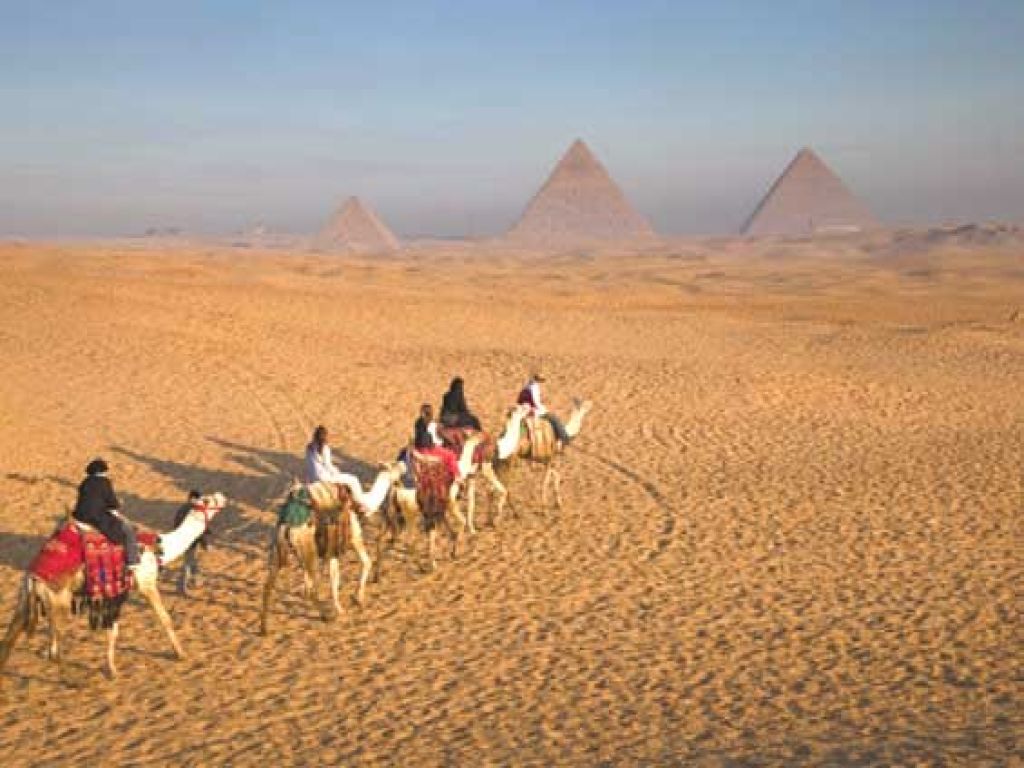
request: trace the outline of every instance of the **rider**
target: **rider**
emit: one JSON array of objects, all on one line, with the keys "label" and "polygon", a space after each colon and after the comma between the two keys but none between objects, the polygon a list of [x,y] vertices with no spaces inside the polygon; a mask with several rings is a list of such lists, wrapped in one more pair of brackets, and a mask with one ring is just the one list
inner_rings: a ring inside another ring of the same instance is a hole
[{"label": "rider", "polygon": [[307,446],[305,456],[306,481],[311,484],[318,482],[333,483],[344,482],[343,474],[333,463],[328,438],[328,432],[325,426],[319,424],[314,431],[310,442]]},{"label": "rider", "polygon": [[89,463],[85,470],[87,477],[79,484],[78,495],[72,517],[100,531],[106,538],[125,549],[126,564],[131,569],[139,564],[139,550],[134,530],[128,521],[120,515],[121,504],[116,495],[111,482],[107,475],[109,468],[107,463],[101,458],[96,458]]},{"label": "rider", "polygon": [[432,406],[428,403],[424,403],[421,407],[419,417],[415,423],[414,430],[414,447],[417,452],[440,458],[448,469],[453,480],[461,480],[461,474],[458,463],[458,458],[454,452],[443,446],[437,435]]},{"label": "rider", "polygon": [[456,377],[451,380],[448,391],[443,395],[440,417],[441,424],[447,427],[471,428],[477,431],[483,430],[479,420],[468,408],[464,393],[464,380],[460,377]]},{"label": "rider", "polygon": [[570,442],[571,438],[566,431],[564,425],[558,417],[547,409],[542,400],[540,385],[546,381],[545,377],[539,372],[535,372],[520,392],[516,403],[530,406],[534,415],[543,417],[550,423],[558,441],[564,445]]},{"label": "rider", "polygon": [[[199,586],[200,576],[200,570],[198,560],[198,551],[200,547],[205,551],[208,547],[208,538],[209,532],[207,528],[202,534],[189,548],[185,553],[177,585],[178,593],[185,596],[188,586]],[[190,490],[187,501],[176,511],[172,528],[177,529],[184,521],[188,515],[200,502],[201,494],[199,490]]]}]

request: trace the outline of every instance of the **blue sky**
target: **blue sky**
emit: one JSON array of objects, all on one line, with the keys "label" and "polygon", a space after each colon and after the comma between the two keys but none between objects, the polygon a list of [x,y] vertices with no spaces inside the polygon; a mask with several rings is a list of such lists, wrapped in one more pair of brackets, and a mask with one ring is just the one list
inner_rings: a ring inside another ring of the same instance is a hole
[{"label": "blue sky", "polygon": [[735,2],[359,2],[0,2],[0,235],[118,235],[162,225],[223,234],[261,222],[282,231],[312,231],[345,195],[360,194],[401,234],[480,235],[498,233],[513,221],[574,136],[587,140],[635,203],[664,233],[716,233],[734,231],[798,148],[810,144],[884,220],[897,224],[980,219],[1024,220],[1024,3],[1019,0]]}]

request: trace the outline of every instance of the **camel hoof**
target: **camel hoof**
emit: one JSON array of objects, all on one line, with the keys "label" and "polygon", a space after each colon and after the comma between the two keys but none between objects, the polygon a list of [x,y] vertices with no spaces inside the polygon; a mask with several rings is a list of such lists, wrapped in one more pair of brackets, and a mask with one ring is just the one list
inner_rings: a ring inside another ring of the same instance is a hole
[{"label": "camel hoof", "polygon": [[110,680],[116,680],[119,676],[118,669],[114,668],[109,665],[107,665],[104,670],[106,677]]}]

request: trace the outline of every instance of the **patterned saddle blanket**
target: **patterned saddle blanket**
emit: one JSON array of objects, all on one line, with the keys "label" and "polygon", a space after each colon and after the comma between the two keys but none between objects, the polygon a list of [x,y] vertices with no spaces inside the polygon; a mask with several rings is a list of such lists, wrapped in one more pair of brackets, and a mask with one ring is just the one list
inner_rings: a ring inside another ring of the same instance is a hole
[{"label": "patterned saddle blanket", "polygon": [[[56,585],[63,578],[85,564],[85,581],[84,596],[90,600],[113,599],[122,596],[133,588],[131,573],[126,566],[124,548],[112,542],[97,531],[80,529],[77,524],[69,523],[61,526],[45,544],[29,567],[30,573],[52,585]],[[139,546],[156,550],[157,534],[150,532],[136,532]]]},{"label": "patterned saddle blanket", "polygon": [[429,530],[442,520],[450,500],[451,488],[454,479],[444,461],[440,458],[413,450],[410,451],[412,470],[415,483],[417,503],[422,511],[425,527]]}]

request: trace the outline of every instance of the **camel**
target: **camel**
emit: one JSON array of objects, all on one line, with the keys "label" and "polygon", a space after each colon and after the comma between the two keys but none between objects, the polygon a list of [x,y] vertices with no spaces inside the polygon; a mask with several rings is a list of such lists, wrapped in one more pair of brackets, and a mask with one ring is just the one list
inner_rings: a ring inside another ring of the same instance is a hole
[{"label": "camel", "polygon": [[[365,589],[372,563],[363,541],[362,525],[359,510],[367,520],[381,507],[394,480],[401,476],[404,466],[398,463],[391,465],[383,465],[369,491],[364,491],[357,477],[346,473],[337,484],[316,483],[308,486],[312,502],[313,515],[306,524],[295,526],[280,523],[276,528],[270,546],[268,575],[264,586],[260,622],[260,634],[267,634],[269,608],[272,600],[279,571],[288,564],[289,553],[294,554],[303,570],[305,597],[319,605],[321,617],[326,621],[331,617],[319,602],[319,572],[320,556],[327,560],[331,595],[335,617],[342,612],[340,597],[340,560],[348,546],[354,550],[362,565],[354,601],[361,606],[365,600]],[[321,521],[320,532],[322,539],[318,542],[317,518]],[[296,482],[291,490],[302,486]]]},{"label": "camel", "polygon": [[[457,557],[459,540],[467,521],[459,509],[460,482],[454,482],[449,492],[446,509],[439,515],[429,515],[421,508],[417,488],[405,488],[399,478],[393,482],[389,501],[382,511],[383,530],[378,534],[374,581],[379,583],[384,553],[392,549],[402,532],[416,528],[424,531],[427,539],[427,556],[431,571],[436,570],[436,536],[438,523],[444,526],[452,543],[451,558]],[[473,456],[482,438],[475,435],[466,440],[458,462],[461,475],[465,478],[474,469]],[[441,460],[435,457],[420,455],[413,458],[410,447],[409,461],[414,462],[412,471],[417,472],[417,464],[424,463],[437,466]],[[385,532],[389,537],[386,549],[384,543]]]},{"label": "camel", "polygon": [[518,405],[510,409],[503,432],[496,442],[494,459],[473,464],[471,472],[463,474],[467,478],[466,487],[466,522],[470,535],[475,535],[477,531],[475,523],[476,489],[477,476],[483,477],[489,484],[493,493],[497,494],[496,509],[492,507],[490,521],[493,526],[501,515],[506,503],[511,504],[508,490],[498,477],[494,469],[494,461],[504,462],[513,457],[519,448],[521,427],[524,418],[528,410],[525,406]]},{"label": "camel", "polygon": [[[4,667],[19,636],[24,632],[29,636],[33,633],[41,613],[49,619],[49,659],[57,661],[60,677],[66,679],[65,655],[59,646],[65,625],[70,621],[73,600],[85,587],[85,567],[84,562],[52,584],[27,571],[23,579],[14,614],[0,649],[0,671]],[[160,568],[181,558],[206,529],[213,518],[227,503],[221,492],[201,497],[175,531],[157,535],[155,547],[140,542],[140,562],[134,573],[133,588],[147,600],[164,630],[178,659],[185,659],[185,653],[174,631],[170,617],[163,605],[158,589],[158,579]],[[106,670],[112,679],[118,676],[115,654],[119,630],[119,621],[116,617],[107,629]],[[68,525],[76,525],[82,530],[94,530],[79,521],[70,521]]]},{"label": "camel", "polygon": [[[552,426],[545,418],[534,416],[527,421],[528,435],[517,440],[517,445],[512,457],[538,463],[544,467],[544,474],[541,486],[541,499],[542,507],[548,507],[548,486],[553,485],[556,509],[562,510],[563,505],[560,490],[560,474],[556,466],[563,453],[563,447],[556,439]],[[574,406],[564,426],[569,438],[575,438],[581,430],[584,419],[592,408],[592,401],[574,400]],[[517,439],[520,433],[516,430]]]}]

